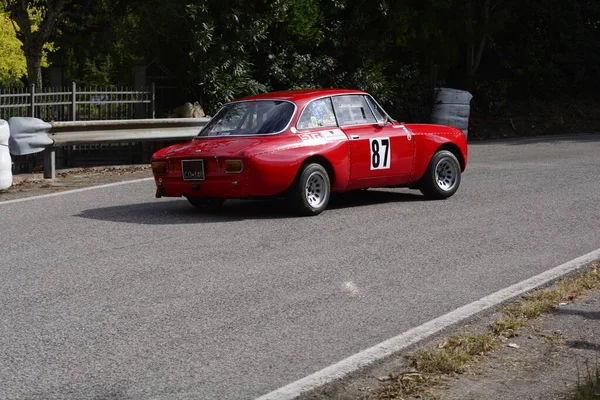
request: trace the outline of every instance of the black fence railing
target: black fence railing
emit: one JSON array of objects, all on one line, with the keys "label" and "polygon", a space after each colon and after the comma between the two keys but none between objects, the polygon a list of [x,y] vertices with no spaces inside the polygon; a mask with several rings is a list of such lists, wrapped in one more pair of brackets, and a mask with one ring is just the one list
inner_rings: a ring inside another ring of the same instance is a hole
[{"label": "black fence railing", "polygon": [[47,121],[75,121],[121,119],[142,119],[155,117],[155,90],[154,85],[140,90],[132,90],[120,87],[90,88],[79,87],[74,83],[70,88],[43,88],[39,89],[33,86],[27,89],[0,89],[0,119],[8,119],[15,116],[24,116],[35,117]]}]

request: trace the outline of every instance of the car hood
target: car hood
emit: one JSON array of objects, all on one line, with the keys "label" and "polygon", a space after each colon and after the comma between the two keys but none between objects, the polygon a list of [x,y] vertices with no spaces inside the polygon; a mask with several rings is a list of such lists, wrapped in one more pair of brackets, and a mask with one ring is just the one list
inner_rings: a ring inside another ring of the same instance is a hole
[{"label": "car hood", "polygon": [[265,138],[247,138],[238,137],[234,138],[196,138],[190,142],[185,143],[172,146],[165,149],[160,156],[172,158],[188,157],[192,155],[197,156],[240,156],[245,151],[264,142]]}]

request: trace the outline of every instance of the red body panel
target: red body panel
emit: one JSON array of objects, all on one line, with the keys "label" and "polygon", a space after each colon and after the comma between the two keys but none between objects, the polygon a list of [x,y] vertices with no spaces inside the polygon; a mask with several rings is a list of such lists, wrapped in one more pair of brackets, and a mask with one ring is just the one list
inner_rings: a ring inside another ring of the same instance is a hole
[{"label": "red body panel", "polygon": [[[467,145],[465,135],[458,129],[440,125],[386,123],[301,130],[295,129],[306,105],[313,100],[329,96],[354,94],[368,95],[362,91],[332,89],[280,92],[248,97],[239,101],[274,99],[292,101],[297,108],[287,129],[279,134],[256,136],[234,136],[200,137],[188,142],[161,149],[152,156],[152,162],[162,161],[167,163],[167,173],[155,173],[155,180],[161,196],[174,197],[181,196],[231,198],[274,196],[282,194],[293,184],[302,165],[310,159],[323,164],[329,173],[333,192],[339,192],[361,188],[384,186],[407,186],[415,183],[422,177],[432,157],[439,148],[445,146],[456,154],[464,171],[467,160]],[[192,160],[203,159],[205,180],[199,181],[183,181],[181,160]],[[242,160],[244,170],[240,173],[225,173],[225,160]]]},{"label": "red body panel", "polygon": [[468,159],[468,154],[467,139],[463,132],[459,129],[452,127],[440,125],[424,124],[406,124],[406,126],[412,133],[415,144],[415,152],[412,175],[410,181],[412,183],[416,182],[423,176],[432,157],[440,148],[445,146],[449,149],[454,149],[463,171],[465,170]]},{"label": "red body panel", "polygon": [[[351,180],[349,184],[350,189],[369,187],[401,185],[409,181],[412,169],[414,151],[412,138],[408,138],[408,133],[397,125],[386,124],[383,128],[377,125],[345,127],[341,129],[350,137],[351,157]],[[389,165],[382,169],[372,169],[372,143],[373,139],[389,140],[389,147],[382,149],[382,158],[386,159],[385,152],[389,152]]]}]

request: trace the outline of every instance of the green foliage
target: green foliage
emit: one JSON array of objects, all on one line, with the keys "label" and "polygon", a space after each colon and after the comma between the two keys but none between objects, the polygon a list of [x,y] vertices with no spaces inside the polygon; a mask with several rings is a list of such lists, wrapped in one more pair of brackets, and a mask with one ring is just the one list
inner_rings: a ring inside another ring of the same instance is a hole
[{"label": "green foliage", "polygon": [[[190,23],[191,32],[190,65],[188,75],[190,85],[197,85],[207,105],[209,112],[219,107],[222,103],[246,94],[254,94],[266,91],[267,87],[256,80],[253,75],[253,55],[258,49],[259,44],[266,39],[269,26],[268,14],[264,14],[266,10],[262,7],[239,0],[214,0],[200,4],[186,6],[186,16]],[[225,7],[220,6],[224,3]]]},{"label": "green foliage", "polygon": [[0,59],[0,85],[5,86],[13,87],[18,84],[19,80],[27,71],[25,58],[21,46],[21,42],[16,38],[16,33],[8,15],[2,7],[2,3],[0,3],[0,53],[2,56]]},{"label": "green foliage", "polygon": [[363,89],[375,95],[394,117],[407,122],[427,119],[431,106],[432,88],[442,86],[471,88],[475,95],[475,106],[487,112],[502,113],[513,95],[541,97],[564,93],[576,94],[600,84],[600,3],[588,0],[534,0],[523,3],[517,0],[406,0],[401,2],[389,0],[204,0],[101,0],[70,3],[68,17],[60,26],[59,51],[51,58],[55,63],[65,65],[65,79],[87,84],[132,86],[134,66],[147,66],[150,80],[174,88],[180,101],[200,101],[208,113],[214,112],[222,103],[238,97],[265,91],[321,87],[349,87]]},{"label": "green foliage", "polygon": [[[2,56],[0,59],[0,87],[24,87],[21,78],[27,75],[27,60],[22,47],[23,43],[19,38],[22,34],[22,29],[12,20],[10,12],[5,10],[7,3],[0,1],[0,53]],[[29,27],[34,33],[38,30],[41,23],[43,15],[41,6],[30,5],[27,15],[29,22]],[[44,67],[48,66],[47,54],[55,50],[54,44],[50,42],[45,42],[41,47],[41,53],[40,65]]]},{"label": "green foliage", "polygon": [[61,26],[60,50],[51,57],[56,64],[64,65],[64,79],[68,82],[75,82],[87,85],[100,85],[133,86],[133,77],[132,70],[135,65],[144,64],[142,53],[143,48],[138,41],[139,24],[140,16],[128,11],[128,1],[119,1],[101,0],[73,6],[73,11]]},{"label": "green foliage", "polygon": [[489,68],[489,75],[494,74],[512,82],[514,87],[529,95],[553,95],[566,92],[575,93],[589,85],[590,81],[598,82],[600,75],[600,5],[597,1],[581,0],[571,0],[567,2],[560,0],[534,0],[523,3],[516,0],[512,0],[507,4],[504,30],[497,33],[490,47],[490,59],[496,60],[501,68]]},{"label": "green foliage", "polygon": [[56,34],[56,27],[64,18],[64,9],[73,4],[70,0],[0,0],[0,7],[12,24],[16,37],[21,43],[20,47],[26,62],[27,77],[29,82],[38,86],[42,86],[42,67],[48,67],[47,55],[57,49],[53,41]]}]

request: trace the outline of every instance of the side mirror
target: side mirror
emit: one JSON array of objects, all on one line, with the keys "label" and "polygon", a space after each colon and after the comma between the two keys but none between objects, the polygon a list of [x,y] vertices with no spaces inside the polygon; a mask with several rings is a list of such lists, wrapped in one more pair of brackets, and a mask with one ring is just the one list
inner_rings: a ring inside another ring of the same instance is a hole
[{"label": "side mirror", "polygon": [[392,121],[390,117],[387,114],[383,117],[385,118],[381,121],[378,121],[377,123],[378,127],[382,128],[386,126],[388,123],[392,123]]}]

